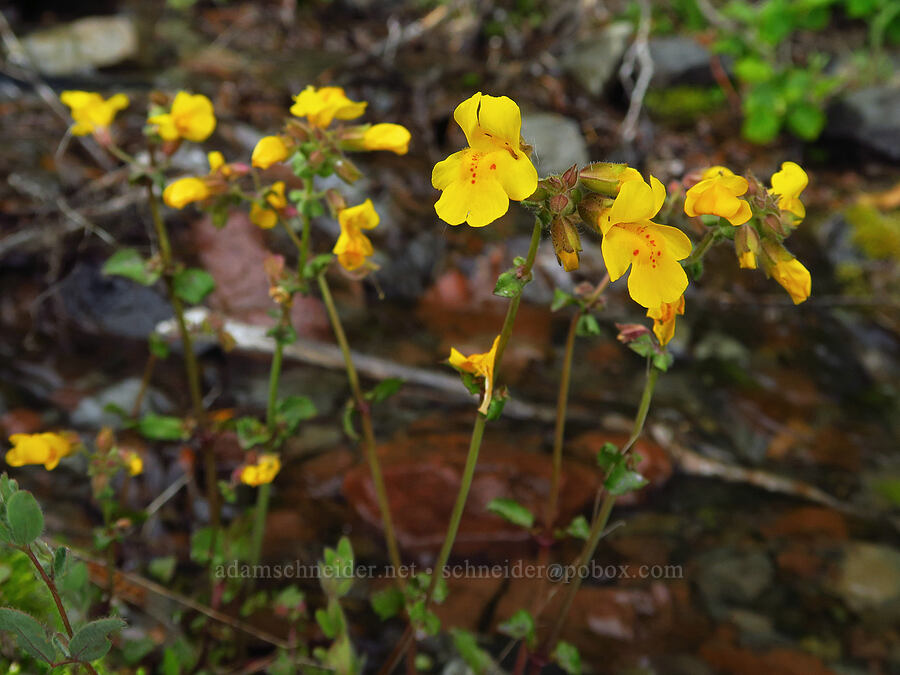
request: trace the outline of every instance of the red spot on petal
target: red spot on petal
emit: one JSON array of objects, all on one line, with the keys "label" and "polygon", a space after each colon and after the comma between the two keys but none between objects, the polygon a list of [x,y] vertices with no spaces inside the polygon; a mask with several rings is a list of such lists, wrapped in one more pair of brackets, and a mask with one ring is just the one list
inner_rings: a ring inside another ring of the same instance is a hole
[{"label": "red spot on petal", "polygon": [[475,184],[476,182],[475,178],[474,180],[473,178],[471,181],[472,184]]},{"label": "red spot on petal", "polygon": [[633,252],[634,257],[635,256],[639,255],[639,249],[635,249]]},{"label": "red spot on petal", "polygon": [[496,164],[492,164],[490,167],[491,170],[496,170]]}]

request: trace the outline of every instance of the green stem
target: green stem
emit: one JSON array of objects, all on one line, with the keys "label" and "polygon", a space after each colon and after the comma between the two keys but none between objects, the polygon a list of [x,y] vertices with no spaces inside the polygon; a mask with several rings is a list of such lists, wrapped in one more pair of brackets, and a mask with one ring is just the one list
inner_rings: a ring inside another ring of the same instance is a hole
[{"label": "green stem", "polygon": [[360,414],[365,455],[371,472],[382,520],[390,560],[395,569],[400,569],[402,563],[397,542],[386,489],[376,449],[376,443],[369,404],[364,397],[346,336],[323,270],[317,277],[320,291],[336,338],[342,354],[348,379],[357,409]]},{"label": "green stem", "polygon": [[[443,573],[453,547],[467,500],[479,454],[487,418],[479,412],[476,417],[459,491],[455,502],[447,532],[438,557],[435,564],[429,592],[429,599]],[[497,375],[500,370],[503,354],[511,336],[522,295],[521,291],[509,304],[501,332],[494,363],[494,385],[497,381]],[[521,271],[523,278],[530,278],[541,237],[542,227],[540,220],[536,218],[529,249],[526,260]],[[491,392],[485,392],[486,396]]]},{"label": "green stem", "polygon": [[[599,511],[592,525],[589,537],[575,564],[575,569],[580,569],[589,564],[604,533],[617,496],[607,493],[604,497]],[[655,386],[661,371],[654,367],[650,366],[639,407],[634,422],[632,433],[628,441],[621,451],[622,455],[627,453],[641,435],[650,406]],[[557,617],[549,638],[545,644],[544,654],[549,654],[557,642],[566,620],[569,611],[582,582],[581,575],[576,575],[568,586],[561,610]]]},{"label": "green stem", "polygon": [[719,238],[719,233],[717,229],[709,229],[704,236],[700,243],[695,247],[690,256],[681,262],[682,266],[687,266],[697,262],[703,258],[706,253]]}]

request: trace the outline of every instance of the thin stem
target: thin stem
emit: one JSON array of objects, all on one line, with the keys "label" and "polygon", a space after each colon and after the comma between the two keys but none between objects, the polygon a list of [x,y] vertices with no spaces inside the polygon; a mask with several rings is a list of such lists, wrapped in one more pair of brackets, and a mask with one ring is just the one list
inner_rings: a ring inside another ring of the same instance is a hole
[{"label": "thin stem", "polygon": [[360,414],[363,437],[363,445],[375,488],[376,496],[381,514],[390,561],[395,569],[400,569],[402,564],[391,515],[389,503],[380,464],[376,450],[376,442],[372,422],[370,406],[363,394],[348,342],[323,270],[318,276],[318,285],[336,338],[343,356],[348,379],[357,408]]},{"label": "thin stem", "polygon": [[[184,304],[174,291],[173,272],[174,263],[171,246],[164,220],[161,216],[155,190],[152,183],[147,183],[148,201],[157,238],[164,271],[163,277],[170,302],[173,308],[183,346],[184,360],[193,413],[198,425],[202,427],[205,415],[201,390],[199,369],[193,347],[193,341],[184,316]],[[217,491],[215,454],[210,443],[202,443],[204,470],[206,474],[206,494],[211,516],[210,558],[214,552],[220,524],[220,509]],[[151,165],[153,162],[153,154],[151,149]]]},{"label": "thin stem", "polygon": [[[453,547],[470,489],[480,450],[487,418],[479,412],[476,417],[459,491],[455,502],[447,532],[435,565],[429,593],[430,597],[443,573]],[[501,366],[503,354],[511,336],[522,294],[521,291],[509,304],[501,332],[494,363],[495,382]],[[529,249],[526,260],[521,271],[523,278],[529,279],[539,245],[542,229],[541,221],[536,218]]]},{"label": "thin stem", "polygon": [[706,253],[717,240],[719,236],[719,233],[717,229],[709,229],[706,233],[701,241],[694,249],[689,257],[682,261],[682,266],[687,266],[697,262],[703,258]]},{"label": "thin stem", "polygon": [[[611,513],[617,497],[607,492],[604,496],[599,512],[592,525],[589,537],[576,563],[575,569],[581,569],[590,562],[605,531]],[[650,366],[639,407],[634,422],[632,433],[628,441],[621,451],[622,455],[627,453],[640,436],[649,410],[655,386],[660,372],[657,368]],[[566,593],[561,610],[557,618],[549,638],[545,644],[545,653],[549,653],[555,645],[564,626],[569,611],[582,582],[582,578],[580,574],[571,581]]]}]

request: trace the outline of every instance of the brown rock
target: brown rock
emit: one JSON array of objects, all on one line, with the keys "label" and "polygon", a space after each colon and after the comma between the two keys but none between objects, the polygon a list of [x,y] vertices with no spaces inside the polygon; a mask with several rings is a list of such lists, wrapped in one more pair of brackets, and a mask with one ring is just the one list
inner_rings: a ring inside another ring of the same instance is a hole
[{"label": "brown rock", "polygon": [[832,540],[845,540],[849,536],[845,517],[836,511],[822,507],[812,506],[804,506],[792,510],[779,516],[777,520],[763,528],[763,533],[772,538],[781,537],[807,537],[824,538]]},{"label": "brown rock", "polygon": [[0,419],[0,427],[2,427],[6,436],[17,434],[27,434],[36,433],[40,431],[43,424],[42,418],[40,414],[33,410],[25,408],[14,408],[6,412]]}]

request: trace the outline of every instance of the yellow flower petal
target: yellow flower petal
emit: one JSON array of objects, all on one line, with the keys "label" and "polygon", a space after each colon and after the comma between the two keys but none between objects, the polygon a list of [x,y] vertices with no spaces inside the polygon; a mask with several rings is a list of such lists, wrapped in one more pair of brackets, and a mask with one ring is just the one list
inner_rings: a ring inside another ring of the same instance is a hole
[{"label": "yellow flower petal", "polygon": [[263,169],[267,169],[274,164],[283,161],[289,157],[289,150],[283,139],[278,136],[265,136],[256,145],[252,153],[251,160],[252,166]]},{"label": "yellow flower petal", "polygon": [[531,196],[537,188],[538,174],[530,159],[523,152],[517,153],[516,159],[505,150],[489,154],[485,161],[492,161],[488,166],[496,163],[496,178],[500,183],[510,200],[521,201]]},{"label": "yellow flower petal", "polygon": [[373,229],[379,224],[380,218],[373,205],[371,199],[366,199],[363,203],[355,206],[342,209],[338,214],[339,223],[342,229],[350,228],[367,229]]},{"label": "yellow flower petal", "polygon": [[60,459],[70,454],[73,448],[69,440],[61,434],[47,432],[38,434],[13,434],[9,439],[13,446],[6,454],[6,462],[11,466],[16,467],[31,464],[43,464],[46,470],[52,470],[58,466]]},{"label": "yellow flower petal", "polygon": [[219,151],[213,151],[208,153],[207,157],[210,168],[210,173],[214,173],[225,165],[224,155]]},{"label": "yellow flower petal", "polygon": [[324,87],[318,90],[310,85],[295,97],[295,101],[290,110],[291,114],[300,117],[306,117],[312,125],[322,128],[329,126],[334,118],[344,120],[353,119],[363,114],[367,105],[367,102],[355,102],[346,97],[343,89],[339,87]]},{"label": "yellow flower petal", "polygon": [[692,217],[700,215],[716,215],[727,219],[734,226],[738,226],[750,219],[752,212],[748,202],[737,198],[748,190],[749,184],[743,177],[734,175],[731,171],[723,167],[712,167],[703,174],[705,178],[688,190],[685,199],[684,210],[687,215]]},{"label": "yellow flower petal", "polygon": [[240,477],[241,482],[251,486],[258,486],[264,484],[271,483],[280,471],[281,465],[280,459],[278,455],[266,453],[261,455],[258,459],[256,464],[247,465],[241,470]]},{"label": "yellow flower petal", "polygon": [[163,195],[163,200],[166,205],[172,208],[179,209],[184,208],[187,204],[205,200],[210,196],[210,191],[205,181],[199,178],[193,177],[186,177],[175,181],[165,188]]},{"label": "yellow flower petal", "polygon": [[263,229],[272,229],[278,224],[278,214],[270,208],[265,207],[255,202],[251,207],[250,214],[251,222]]},{"label": "yellow flower petal", "polygon": [[202,142],[210,136],[216,127],[216,120],[212,103],[207,97],[201,94],[192,95],[187,92],[181,91],[175,96],[169,113],[154,116],[148,119],[149,124],[156,125],[158,134],[166,141],[174,141],[182,138],[194,142]]},{"label": "yellow flower petal", "polygon": [[386,123],[374,125],[365,131],[363,138],[363,146],[365,150],[372,151],[386,150],[399,155],[407,154],[411,136],[410,131],[401,125]]},{"label": "yellow flower petal", "polygon": [[783,162],[780,171],[776,172],[771,178],[772,187],[770,193],[779,196],[778,205],[781,210],[788,211],[794,214],[797,218],[802,220],[805,216],[805,207],[799,198],[800,193],[808,186],[808,175],[799,165],[793,162]]},{"label": "yellow flower petal", "polygon": [[108,128],[118,111],[128,106],[129,100],[125,94],[116,94],[105,101],[99,93],[80,91],[63,91],[60,96],[60,100],[70,108],[73,119],[75,123],[71,129],[72,135],[87,135]]},{"label": "yellow flower petal", "polygon": [[486,414],[492,397],[495,362],[500,336],[498,335],[493,342],[491,349],[487,352],[482,354],[473,354],[467,357],[463,355],[452,347],[449,361],[450,365],[460,370],[485,378],[485,395],[479,410],[482,414]]},{"label": "yellow flower petal", "polygon": [[787,260],[776,260],[771,270],[771,275],[790,295],[795,305],[804,302],[809,296],[811,292],[811,276],[806,267],[795,258]]},{"label": "yellow flower petal", "polygon": [[657,307],[648,309],[647,316],[654,320],[653,330],[661,345],[665,346],[670,341],[674,335],[676,320],[677,315],[684,315],[684,296],[682,295],[677,301],[669,303],[664,303]]},{"label": "yellow flower petal", "polygon": [[758,266],[756,254],[751,251],[747,251],[739,255],[739,264],[740,268],[745,269],[757,269]]},{"label": "yellow flower petal", "polygon": [[141,457],[136,453],[131,453],[127,461],[127,468],[129,475],[133,477],[143,473],[143,462]]},{"label": "yellow flower petal", "polygon": [[[629,180],[623,183],[615,200],[612,207],[608,210],[606,220],[601,219],[601,230],[604,234],[614,225],[620,223],[635,223],[648,220],[656,215],[665,198],[665,189],[657,179],[651,177],[651,183],[656,182],[651,186],[641,180]],[[662,202],[660,198],[660,189],[661,190]]]}]

